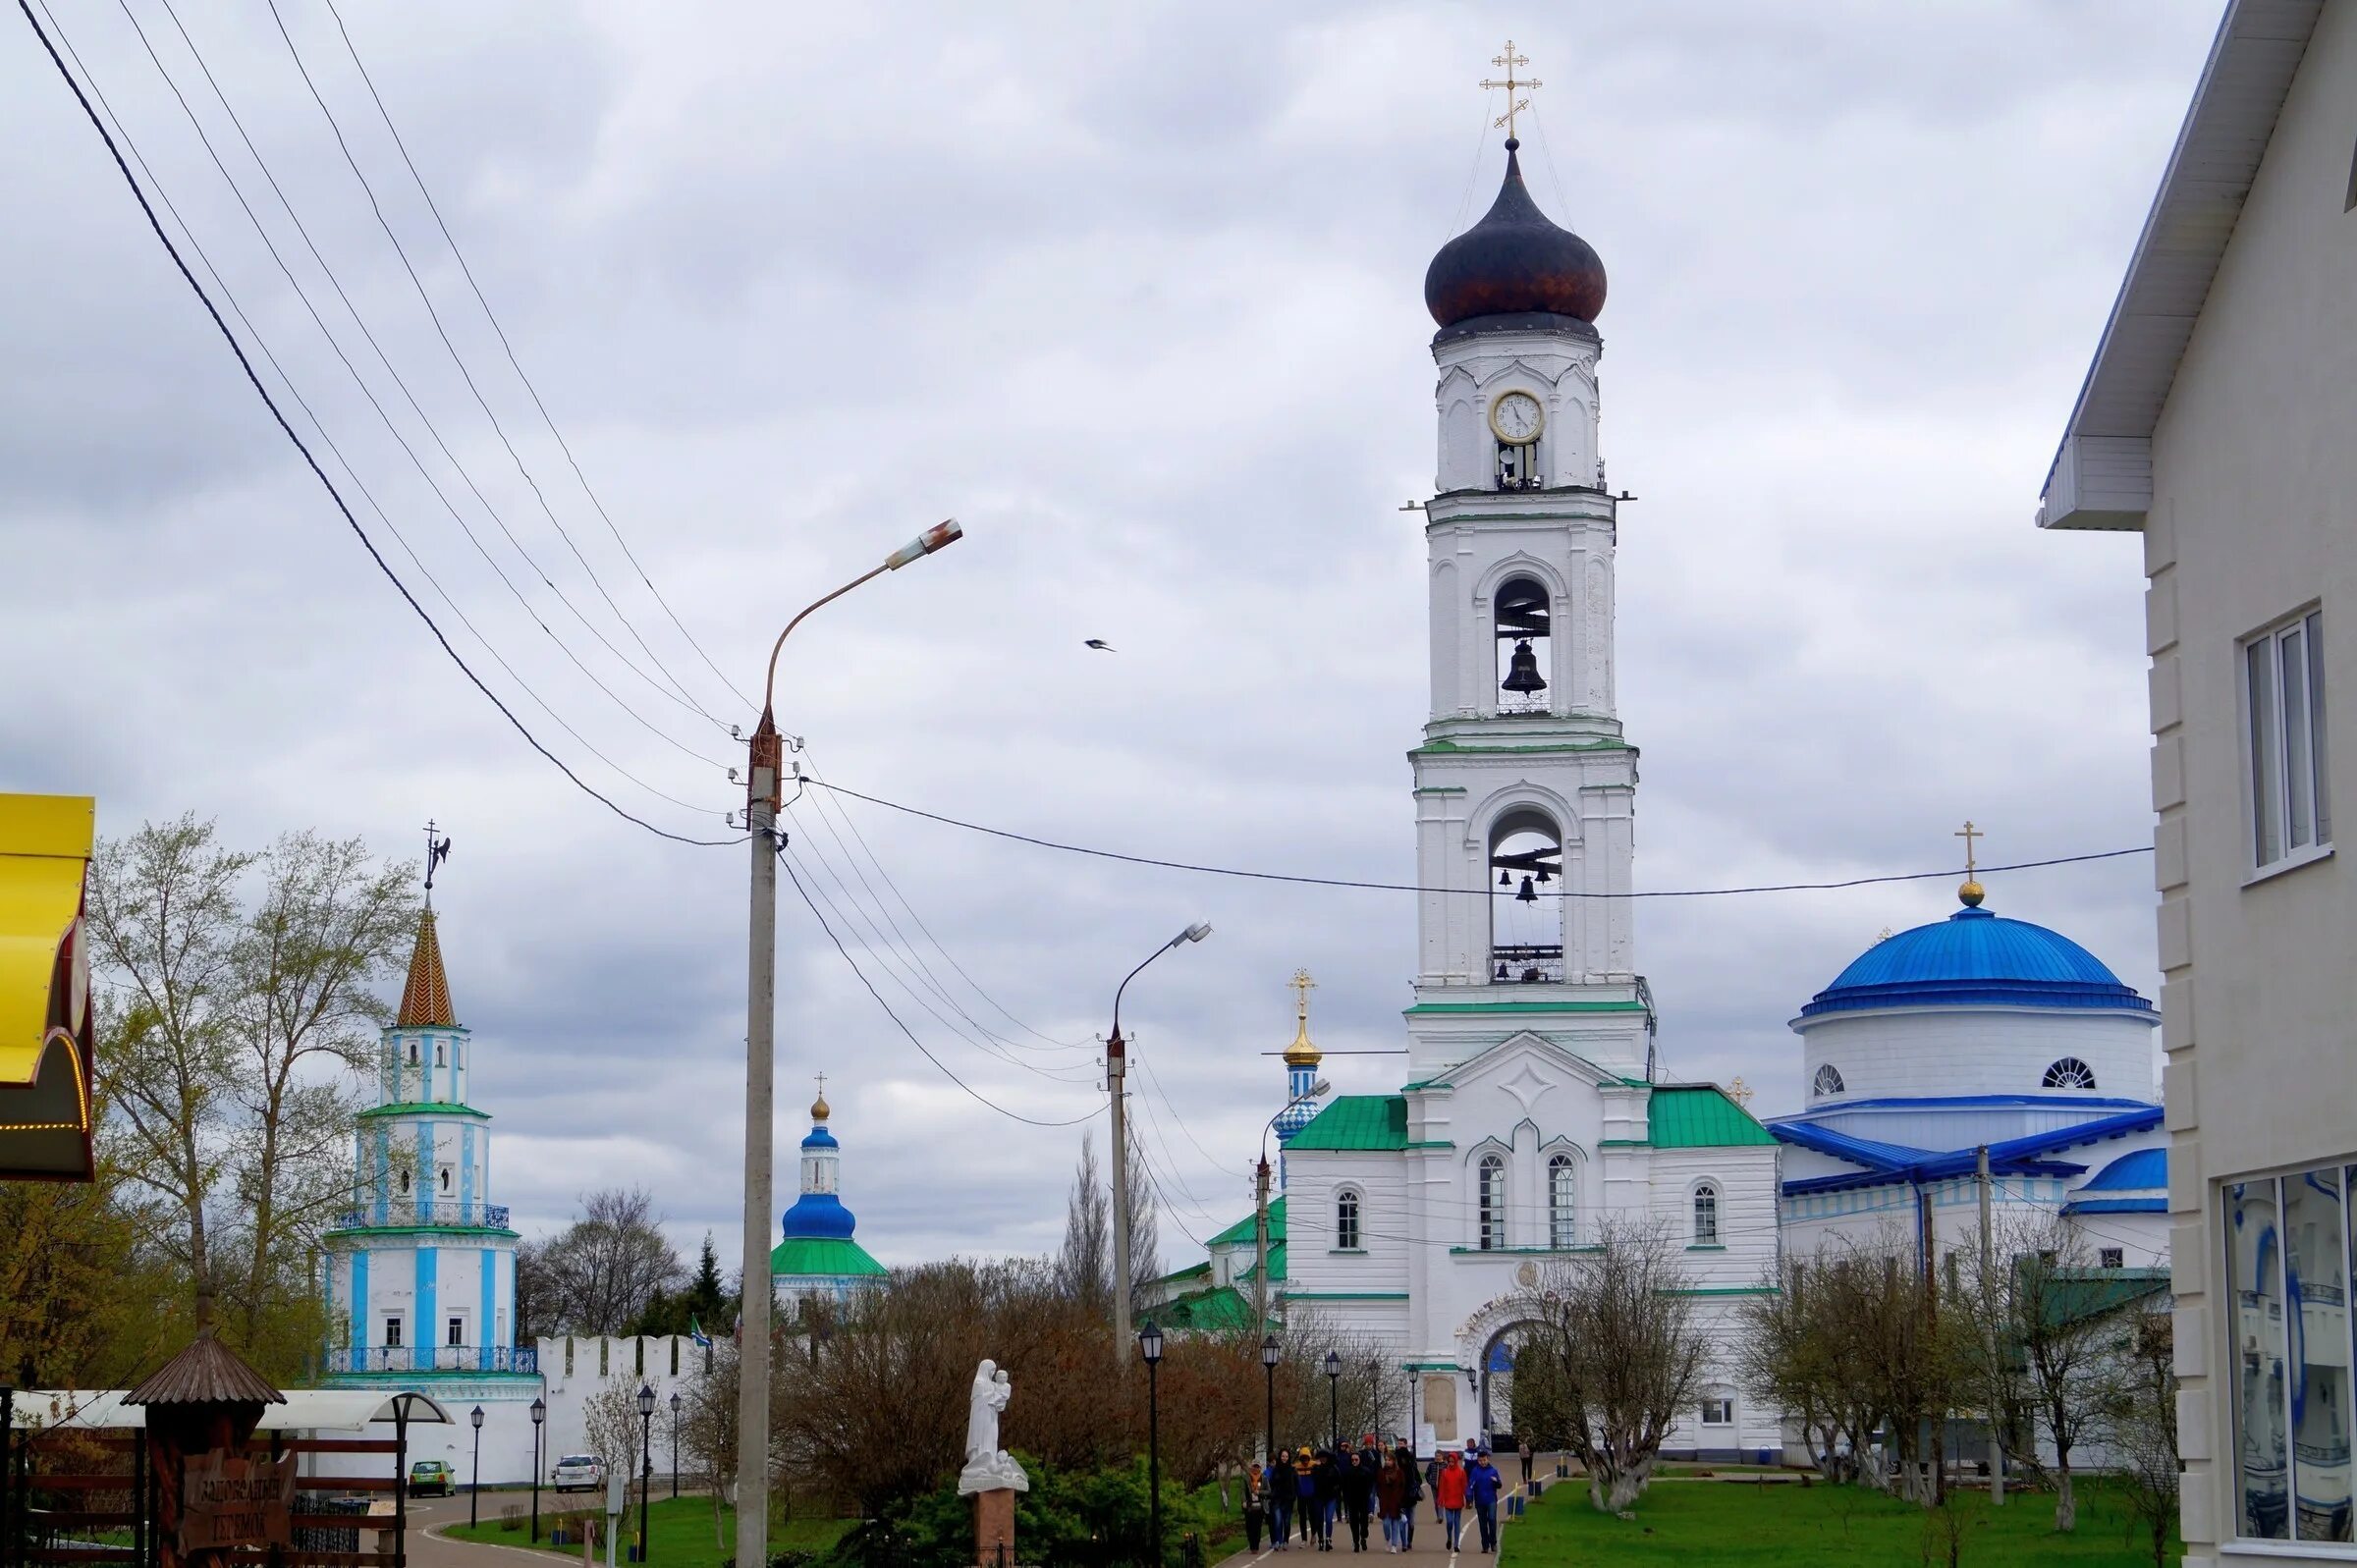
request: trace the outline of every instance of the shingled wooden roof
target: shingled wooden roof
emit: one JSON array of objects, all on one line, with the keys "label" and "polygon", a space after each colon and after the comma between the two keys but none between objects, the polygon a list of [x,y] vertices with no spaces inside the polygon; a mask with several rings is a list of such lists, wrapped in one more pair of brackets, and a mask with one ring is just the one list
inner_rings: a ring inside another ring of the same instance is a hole
[{"label": "shingled wooden roof", "polygon": [[423,910],[396,1021],[397,1027],[436,1026],[455,1027],[457,1022],[437,939],[433,910],[429,907]]},{"label": "shingled wooden roof", "polygon": [[123,1397],[126,1405],[165,1406],[230,1403],[286,1404],[285,1396],[205,1328],[189,1346]]}]

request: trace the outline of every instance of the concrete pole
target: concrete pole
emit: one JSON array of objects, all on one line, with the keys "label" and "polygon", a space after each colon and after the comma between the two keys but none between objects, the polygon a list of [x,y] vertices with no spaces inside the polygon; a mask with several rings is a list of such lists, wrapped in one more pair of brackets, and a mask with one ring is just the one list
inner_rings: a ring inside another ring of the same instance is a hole
[{"label": "concrete pole", "polygon": [[[1993,1183],[1989,1149],[1985,1144],[1978,1147],[1976,1179],[1978,1192],[1980,1258],[1984,1292],[1994,1287],[1993,1263]],[[2003,1506],[2005,1499],[2005,1460],[2002,1440],[2001,1408],[1991,1410],[1991,1494],[1993,1506]],[[1996,1347],[1993,1321],[1989,1351],[1994,1376]]]},{"label": "concrete pole", "polygon": [[751,739],[747,818],[751,863],[748,949],[748,996],[740,1348],[740,1398],[736,1488],[736,1562],[767,1565],[766,1524],[768,1485],[771,1282],[768,1241],[773,1181],[773,1108],[777,876],[776,815],[779,808],[783,745],[767,711]]},{"label": "concrete pole", "polygon": [[1264,1154],[1256,1168],[1256,1200],[1255,1232],[1256,1260],[1254,1301],[1255,1326],[1261,1326],[1266,1334],[1267,1292],[1269,1273],[1271,1166]]},{"label": "concrete pole", "polygon": [[1114,1325],[1117,1366],[1125,1370],[1131,1354],[1131,1281],[1127,1145],[1125,1104],[1125,1043],[1119,1028],[1118,1014],[1107,1045],[1107,1085],[1110,1097],[1111,1131]]}]

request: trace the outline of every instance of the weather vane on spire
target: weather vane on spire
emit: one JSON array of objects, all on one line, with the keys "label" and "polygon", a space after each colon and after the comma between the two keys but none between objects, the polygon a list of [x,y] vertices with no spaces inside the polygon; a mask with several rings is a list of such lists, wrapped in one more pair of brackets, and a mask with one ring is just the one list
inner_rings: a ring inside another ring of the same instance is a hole
[{"label": "weather vane on spire", "polygon": [[1505,44],[1504,52],[1493,59],[1493,65],[1503,68],[1506,73],[1505,80],[1486,80],[1478,84],[1486,91],[1504,88],[1507,96],[1507,112],[1496,119],[1495,126],[1508,130],[1509,140],[1517,139],[1515,126],[1517,113],[1531,108],[1528,97],[1517,98],[1516,93],[1524,89],[1535,89],[1543,86],[1543,82],[1530,79],[1516,80],[1515,69],[1529,64],[1528,57],[1517,53],[1510,37]]},{"label": "weather vane on spire", "polygon": [[437,869],[450,853],[451,839],[446,836],[437,838],[437,825],[430,818],[425,830],[427,849],[424,889],[429,902]]}]

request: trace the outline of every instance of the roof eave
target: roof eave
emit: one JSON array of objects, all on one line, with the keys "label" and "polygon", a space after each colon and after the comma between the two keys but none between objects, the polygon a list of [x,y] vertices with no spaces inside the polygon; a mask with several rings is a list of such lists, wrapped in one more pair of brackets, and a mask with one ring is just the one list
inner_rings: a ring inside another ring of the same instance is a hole
[{"label": "roof eave", "polygon": [[2322,0],[2229,0],[2047,477],[2035,522],[2043,529],[2141,530],[2153,500],[2151,437],[2322,8]]}]

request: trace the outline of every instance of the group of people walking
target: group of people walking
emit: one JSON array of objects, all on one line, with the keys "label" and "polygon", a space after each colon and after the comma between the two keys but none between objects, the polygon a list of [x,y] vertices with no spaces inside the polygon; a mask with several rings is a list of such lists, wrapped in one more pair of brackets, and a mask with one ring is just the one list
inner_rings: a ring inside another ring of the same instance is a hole
[{"label": "group of people walking", "polygon": [[1497,1508],[1505,1484],[1487,1448],[1471,1444],[1438,1453],[1421,1468],[1407,1443],[1387,1451],[1368,1437],[1355,1451],[1343,1444],[1327,1451],[1280,1450],[1266,1469],[1256,1463],[1246,1469],[1242,1509],[1249,1551],[1260,1552],[1264,1527],[1276,1551],[1288,1551],[1297,1537],[1304,1549],[1334,1551],[1338,1524],[1345,1528],[1351,1551],[1370,1550],[1371,1521],[1380,1520],[1386,1551],[1397,1553],[1412,1549],[1418,1505],[1430,1497],[1449,1551],[1458,1551],[1464,1513],[1470,1507],[1476,1518],[1480,1551],[1494,1553],[1498,1543]]}]

